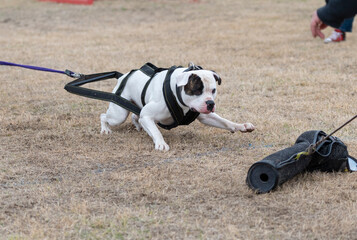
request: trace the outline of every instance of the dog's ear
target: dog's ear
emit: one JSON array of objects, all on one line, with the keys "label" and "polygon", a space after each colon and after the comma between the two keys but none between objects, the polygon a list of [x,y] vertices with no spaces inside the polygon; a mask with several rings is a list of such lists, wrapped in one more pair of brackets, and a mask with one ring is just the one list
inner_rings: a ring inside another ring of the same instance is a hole
[{"label": "dog's ear", "polygon": [[177,77],[177,85],[178,87],[185,86],[188,82],[189,76],[192,74],[188,72],[184,72],[180,74]]},{"label": "dog's ear", "polygon": [[220,77],[217,73],[213,72],[214,77],[215,79],[218,83],[218,85],[221,85],[221,81],[222,81]]}]

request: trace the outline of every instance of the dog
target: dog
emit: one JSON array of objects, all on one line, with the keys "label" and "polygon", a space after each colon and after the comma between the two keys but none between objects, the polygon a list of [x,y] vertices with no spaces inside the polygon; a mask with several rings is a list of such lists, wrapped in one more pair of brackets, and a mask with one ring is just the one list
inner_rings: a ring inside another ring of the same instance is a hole
[{"label": "dog", "polygon": [[[202,123],[206,125],[227,130],[233,133],[239,131],[244,133],[253,131],[255,128],[253,124],[249,123],[238,124],[221,117],[215,113],[216,107],[214,100],[217,94],[216,84],[220,85],[222,80],[216,72],[202,69],[191,63],[188,68],[180,67],[174,69],[169,77],[169,87],[178,105],[184,114],[191,112],[197,113],[197,119]],[[132,113],[132,122],[138,131],[144,129],[152,139],[155,145],[155,150],[165,151],[169,151],[169,146],[165,141],[157,125],[157,124],[170,125],[175,121],[169,108],[164,95],[163,90],[163,85],[169,70],[164,70],[157,73],[152,77],[146,90],[146,94],[144,98],[145,106],[143,102],[142,92],[150,77],[145,74],[141,71],[135,71],[130,75],[122,92],[121,96],[141,108],[140,115]],[[107,134],[111,132],[111,127],[119,126],[128,118],[129,111],[118,105],[111,102],[106,112],[100,115],[101,127],[101,133]],[[113,94],[117,91],[122,81],[129,73],[118,78],[117,84],[114,89]]]}]

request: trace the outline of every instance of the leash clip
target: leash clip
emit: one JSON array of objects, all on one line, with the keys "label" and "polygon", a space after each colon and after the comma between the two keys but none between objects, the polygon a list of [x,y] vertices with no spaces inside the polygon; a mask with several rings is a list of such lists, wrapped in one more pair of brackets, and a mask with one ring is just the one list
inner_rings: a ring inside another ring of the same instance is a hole
[{"label": "leash clip", "polygon": [[83,74],[78,73],[71,71],[67,69],[66,68],[65,73],[66,75],[73,78],[80,78]]}]

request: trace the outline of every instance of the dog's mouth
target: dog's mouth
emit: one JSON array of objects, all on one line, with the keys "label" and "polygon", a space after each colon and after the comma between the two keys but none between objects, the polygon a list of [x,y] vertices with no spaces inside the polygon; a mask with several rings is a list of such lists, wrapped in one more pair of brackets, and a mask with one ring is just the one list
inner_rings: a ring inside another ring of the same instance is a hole
[{"label": "dog's mouth", "polygon": [[193,112],[197,112],[205,114],[213,113],[214,111],[214,109],[205,111],[199,111],[192,107],[192,108],[189,109]]}]

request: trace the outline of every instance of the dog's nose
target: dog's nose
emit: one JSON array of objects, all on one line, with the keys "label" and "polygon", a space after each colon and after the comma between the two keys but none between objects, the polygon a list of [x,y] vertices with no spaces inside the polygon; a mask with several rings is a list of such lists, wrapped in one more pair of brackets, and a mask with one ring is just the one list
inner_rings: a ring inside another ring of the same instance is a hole
[{"label": "dog's nose", "polygon": [[212,111],[214,108],[215,104],[213,100],[209,100],[207,101],[206,102],[207,106],[207,110],[210,111]]}]

